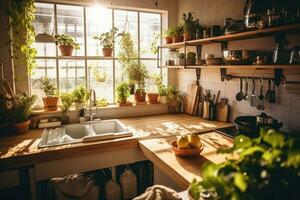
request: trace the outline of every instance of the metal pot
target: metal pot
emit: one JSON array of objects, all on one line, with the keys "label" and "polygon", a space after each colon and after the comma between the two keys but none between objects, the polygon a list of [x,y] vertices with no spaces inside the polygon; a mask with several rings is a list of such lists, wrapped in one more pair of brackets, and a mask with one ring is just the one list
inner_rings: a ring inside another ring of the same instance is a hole
[{"label": "metal pot", "polygon": [[226,64],[231,65],[241,65],[252,64],[256,56],[257,51],[251,50],[224,50],[223,53],[223,57]]}]

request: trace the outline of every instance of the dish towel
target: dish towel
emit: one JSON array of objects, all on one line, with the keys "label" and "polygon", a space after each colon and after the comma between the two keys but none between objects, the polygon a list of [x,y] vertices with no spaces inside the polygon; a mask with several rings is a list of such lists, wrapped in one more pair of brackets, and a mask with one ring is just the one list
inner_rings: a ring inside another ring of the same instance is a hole
[{"label": "dish towel", "polygon": [[73,174],[75,175],[71,175],[61,178],[53,178],[49,181],[47,194],[49,200],[98,200],[99,190],[99,188],[94,184],[94,180],[89,177],[85,176],[81,174]]},{"label": "dish towel", "polygon": [[182,200],[182,199],[177,192],[172,189],[162,185],[153,185],[155,186],[148,187],[144,193],[137,197],[132,200]]}]

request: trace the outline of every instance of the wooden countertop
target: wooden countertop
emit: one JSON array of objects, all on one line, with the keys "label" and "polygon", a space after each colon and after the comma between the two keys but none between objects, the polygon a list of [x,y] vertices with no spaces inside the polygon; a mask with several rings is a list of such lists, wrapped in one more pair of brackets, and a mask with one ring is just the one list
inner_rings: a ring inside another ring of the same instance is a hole
[{"label": "wooden countertop", "polygon": [[0,136],[0,171],[3,170],[15,168],[23,166],[33,165],[40,162],[44,162],[52,160],[57,160],[72,157],[80,156],[95,153],[111,151],[129,148],[136,148],[138,145],[138,139],[147,138],[170,136],[192,131],[205,132],[219,128],[232,127],[232,123],[227,123],[204,120],[200,118],[183,114],[175,115],[165,114],[167,115],[159,115],[140,117],[136,117],[120,119],[122,123],[130,128],[133,132],[135,136],[110,140],[85,143],[80,143],[57,146],[58,147],[38,148],[38,146],[42,133],[42,129],[31,130],[27,133],[20,135],[8,134]]},{"label": "wooden countertop", "polygon": [[189,158],[182,158],[175,155],[172,150],[169,142],[177,138],[174,136],[162,138],[158,138],[143,140],[139,141],[140,148],[146,157],[150,160],[175,182],[182,190],[186,190],[194,178],[198,180],[202,180],[201,172],[201,168],[205,162],[210,161],[215,163],[219,163],[224,162],[225,158],[224,154],[217,154],[216,152],[218,148],[223,147],[230,147],[233,143],[233,139],[223,135],[216,132],[212,132],[206,133],[200,135],[202,143],[204,144],[204,148],[202,152],[199,157]]}]

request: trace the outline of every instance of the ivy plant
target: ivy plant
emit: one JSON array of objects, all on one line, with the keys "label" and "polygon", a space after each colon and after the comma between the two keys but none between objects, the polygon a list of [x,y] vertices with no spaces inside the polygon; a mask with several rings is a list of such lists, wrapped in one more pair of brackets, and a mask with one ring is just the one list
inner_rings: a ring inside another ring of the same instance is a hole
[{"label": "ivy plant", "polygon": [[34,4],[36,0],[14,0],[10,1],[9,10],[9,34],[11,42],[12,50],[14,59],[19,59],[18,54],[19,50],[24,57],[25,57],[28,70],[29,74],[36,65],[35,57],[37,53],[36,49],[32,47],[35,39],[35,31],[33,26],[33,22],[35,18],[36,9]]},{"label": "ivy plant", "polygon": [[300,142],[299,138],[292,137],[288,135],[272,129],[262,128],[259,137],[253,139],[243,135],[235,137],[233,147],[229,149],[220,149],[218,153],[230,153],[234,155],[234,158],[228,159],[222,164],[214,164],[210,163],[205,165],[202,171],[203,180],[198,183],[195,179],[190,187],[190,194],[195,199],[199,199],[203,194],[211,196],[212,199],[233,200],[260,200],[271,199],[275,200],[288,199],[299,199],[299,189],[298,184],[300,181]]}]

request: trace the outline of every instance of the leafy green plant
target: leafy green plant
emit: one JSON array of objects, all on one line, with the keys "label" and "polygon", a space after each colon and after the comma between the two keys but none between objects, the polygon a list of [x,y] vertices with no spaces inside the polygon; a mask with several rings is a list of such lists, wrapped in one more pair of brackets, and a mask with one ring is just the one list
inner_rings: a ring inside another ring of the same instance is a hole
[{"label": "leafy green plant", "polygon": [[116,90],[116,95],[117,101],[118,103],[122,103],[126,102],[127,98],[130,96],[129,87],[128,83],[124,82],[121,82],[117,85]]},{"label": "leafy green plant", "polygon": [[194,199],[199,199],[201,192],[209,193],[217,199],[232,200],[230,199],[253,200],[251,199],[260,200],[271,199],[275,200],[284,199],[299,199],[299,188],[297,184],[299,183],[300,151],[300,142],[299,138],[293,138],[286,134],[267,128],[262,128],[259,137],[252,139],[246,136],[242,135],[235,137],[233,147],[229,149],[220,149],[219,153],[230,153],[236,155],[235,157],[227,160],[221,164],[206,164],[202,171],[203,179],[200,183],[194,180],[190,187],[190,192]]},{"label": "leafy green plant", "polygon": [[72,105],[74,101],[73,98],[73,94],[71,93],[62,93],[60,94],[61,104],[61,109],[63,113],[64,113],[68,112]]},{"label": "leafy green plant", "polygon": [[80,45],[74,41],[74,40],[71,36],[63,34],[59,35],[55,35],[55,41],[56,45],[71,46],[72,46],[77,50],[81,49],[80,48]]},{"label": "leafy green plant", "polygon": [[184,31],[189,33],[191,34],[195,34],[198,29],[199,29],[200,25],[199,21],[198,19],[194,20],[194,17],[193,17],[191,12],[187,13],[189,14],[184,13],[182,18],[184,23],[183,25],[184,29]]},{"label": "leafy green plant", "polygon": [[42,84],[41,88],[44,92],[47,97],[51,97],[56,96],[57,90],[55,86],[48,77],[44,77],[40,79]]},{"label": "leafy green plant", "polygon": [[153,36],[151,43],[151,51],[153,54],[157,54],[158,53],[158,49],[159,41],[161,37],[160,33],[154,33]]},{"label": "leafy green plant", "polygon": [[115,28],[113,28],[108,32],[103,33],[99,35],[94,36],[93,39],[98,40],[99,40],[100,45],[104,48],[111,48],[111,49],[113,48],[113,44],[116,38],[122,35],[122,33],[118,33],[118,29],[114,27]]},{"label": "leafy green plant", "polygon": [[171,28],[171,33],[173,37],[180,36],[182,36],[183,32],[184,32],[183,25],[179,24],[181,25],[174,26],[176,27]]},{"label": "leafy green plant", "polygon": [[[36,63],[35,58],[37,53],[36,49],[32,47],[35,39],[35,31],[33,26],[33,22],[35,18],[35,13],[36,9],[34,4],[36,0],[14,0],[10,1],[9,10],[9,15],[10,19],[9,24],[9,33],[11,45],[12,46],[13,58],[14,59],[18,60],[19,58],[18,54],[21,53],[21,56],[24,56],[29,74],[33,71],[31,70],[36,67]],[[15,63],[15,67],[17,67]]]},{"label": "leafy green plant", "polygon": [[108,106],[108,102],[107,99],[103,98],[99,98],[101,99],[97,100],[96,105],[99,107],[107,107]]},{"label": "leafy green plant", "polygon": [[90,96],[90,94],[89,90],[84,87],[85,86],[79,85],[81,86],[76,87],[72,93],[73,97],[73,101],[76,103],[85,103],[89,100]]},{"label": "leafy green plant", "polygon": [[0,84],[0,123],[9,121],[9,115],[12,109],[13,105],[13,98],[6,89],[3,84]]},{"label": "leafy green plant", "polygon": [[27,94],[23,93],[24,94],[16,95],[14,96],[13,107],[12,106],[11,117],[11,121],[18,123],[23,122],[28,120],[32,112],[32,108],[31,108],[35,101],[37,97],[38,96],[32,95],[34,96],[28,96]]},{"label": "leafy green plant", "polygon": [[147,78],[149,78],[148,72],[144,64],[140,63],[136,60],[139,54],[135,51],[134,47],[133,42],[129,33],[124,33],[121,38],[120,45],[119,61],[122,67],[122,70],[125,76],[126,77],[122,77],[123,81],[125,78],[127,79],[129,84],[135,84],[137,85],[139,90],[144,90],[145,86],[145,82]]},{"label": "leafy green plant", "polygon": [[166,37],[172,37],[174,34],[174,28],[171,27],[169,28],[165,31],[164,30],[163,36]]},{"label": "leafy green plant", "polygon": [[159,74],[153,74],[152,76],[151,74],[151,79],[152,79],[157,88],[158,94],[161,96],[167,96],[168,94],[168,88],[167,86],[163,84],[163,80],[161,75]]},{"label": "leafy green plant", "polygon": [[196,53],[192,52],[188,52],[187,57],[187,59],[192,59],[192,60],[196,59]]},{"label": "leafy green plant", "polygon": [[179,59],[185,59],[185,54],[183,53],[181,53],[178,55]]}]

